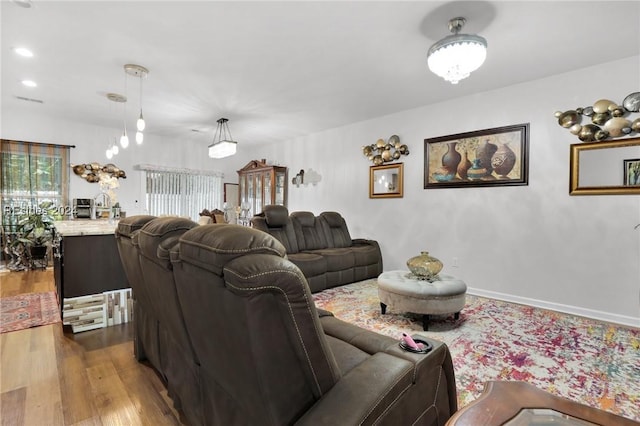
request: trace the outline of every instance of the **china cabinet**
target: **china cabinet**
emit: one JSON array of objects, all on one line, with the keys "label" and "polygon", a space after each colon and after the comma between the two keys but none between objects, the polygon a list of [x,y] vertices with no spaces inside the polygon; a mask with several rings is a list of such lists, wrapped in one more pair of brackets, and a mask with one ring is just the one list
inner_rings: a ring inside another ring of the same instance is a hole
[{"label": "china cabinet", "polygon": [[256,214],[260,213],[265,205],[273,204],[287,206],[287,168],[283,166],[270,165],[266,163],[266,160],[261,160],[253,160],[238,171],[239,179],[239,191],[240,203],[243,215],[249,218]]}]

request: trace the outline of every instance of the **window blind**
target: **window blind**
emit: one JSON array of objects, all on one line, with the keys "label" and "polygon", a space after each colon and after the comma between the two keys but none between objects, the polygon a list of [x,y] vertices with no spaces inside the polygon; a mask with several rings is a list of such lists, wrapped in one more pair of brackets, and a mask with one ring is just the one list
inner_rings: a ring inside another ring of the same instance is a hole
[{"label": "window blind", "polygon": [[218,172],[184,169],[179,169],[146,165],[141,165],[137,167],[144,172],[144,176],[146,200],[146,210],[152,215],[160,216],[167,215],[175,215],[190,218],[196,222],[200,212],[206,208],[210,210],[222,207],[223,193],[222,174]]}]

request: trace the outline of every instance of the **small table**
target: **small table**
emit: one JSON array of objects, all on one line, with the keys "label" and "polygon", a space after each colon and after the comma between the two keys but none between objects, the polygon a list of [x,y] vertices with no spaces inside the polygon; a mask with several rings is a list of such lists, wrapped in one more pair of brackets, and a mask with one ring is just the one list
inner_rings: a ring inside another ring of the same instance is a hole
[{"label": "small table", "polygon": [[640,423],[545,392],[525,382],[513,381],[492,381],[486,383],[482,395],[476,400],[455,413],[445,425],[450,426],[492,426],[505,425],[514,426],[537,425],[577,425],[584,426],[598,425],[639,426]]},{"label": "small table", "polygon": [[415,278],[408,270],[396,270],[381,273],[378,278],[378,292],[380,300],[381,311],[384,315],[388,305],[404,312],[423,314],[423,330],[427,332],[430,315],[454,313],[456,319],[460,318],[458,313],[465,307],[467,286],[463,281],[447,274],[439,274],[438,279],[432,282]]}]

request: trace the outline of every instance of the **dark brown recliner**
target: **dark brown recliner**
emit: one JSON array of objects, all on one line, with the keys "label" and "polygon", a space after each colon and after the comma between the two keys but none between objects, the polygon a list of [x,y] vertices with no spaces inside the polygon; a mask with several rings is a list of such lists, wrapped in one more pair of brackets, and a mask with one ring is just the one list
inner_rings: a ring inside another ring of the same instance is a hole
[{"label": "dark brown recliner", "polygon": [[396,340],[356,327],[316,310],[307,281],[299,268],[287,259],[285,247],[274,237],[258,230],[235,225],[213,225],[197,226],[183,234],[178,245],[171,253],[177,290],[187,330],[200,365],[205,424],[262,425],[409,425],[444,425],[457,408],[455,382],[450,354],[445,344],[431,340],[434,349],[426,355],[403,351]]},{"label": "dark brown recliner", "polygon": [[270,234],[283,244],[286,250],[288,259],[300,268],[307,280],[309,286],[312,292],[318,292],[327,288],[327,270],[328,272],[327,260],[321,255],[316,253],[302,252],[299,248],[298,241],[292,220],[286,207],[278,205],[267,205],[261,214],[254,216],[251,221],[253,227],[257,229]]},{"label": "dark brown recliner", "polygon": [[160,363],[159,349],[157,335],[157,318],[151,314],[151,298],[144,283],[139,261],[139,253],[137,245],[137,235],[142,227],[156,216],[144,215],[121,218],[115,231],[116,242],[123,267],[129,285],[132,289],[134,308],[134,353],[138,361],[147,360],[155,367],[159,369]]},{"label": "dark brown recliner", "polygon": [[169,396],[173,399],[175,408],[181,408],[190,424],[203,424],[200,390],[199,365],[186,330],[182,311],[177,295],[170,255],[171,250],[177,245],[181,235],[199,225],[189,219],[173,217],[159,217],[145,224],[138,233],[138,244],[140,255],[140,267],[149,295],[153,314],[158,320],[158,337],[160,365],[156,367],[165,379]]},{"label": "dark brown recliner", "polygon": [[329,248],[347,248],[354,256],[354,281],[360,281],[380,275],[383,271],[382,258],[380,248],[378,242],[374,240],[358,238],[352,239],[343,216],[336,212],[322,212],[318,218],[323,230]]}]

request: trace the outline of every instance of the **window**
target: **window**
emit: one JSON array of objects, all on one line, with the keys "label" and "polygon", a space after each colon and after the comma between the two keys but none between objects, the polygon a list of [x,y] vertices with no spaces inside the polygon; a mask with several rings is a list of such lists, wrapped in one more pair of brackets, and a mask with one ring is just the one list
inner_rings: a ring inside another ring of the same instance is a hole
[{"label": "window", "polygon": [[223,198],[222,173],[218,172],[186,169],[178,169],[146,165],[141,165],[137,167],[144,172],[143,180],[146,197],[146,209],[149,214],[158,216],[165,215],[174,215],[188,217],[197,222],[200,211],[206,209],[210,210],[222,207]]},{"label": "window", "polygon": [[46,144],[7,140],[2,139],[0,143],[0,180],[2,219],[3,228],[7,232],[11,232],[16,224],[20,214],[29,209],[37,208],[44,202],[51,202],[57,209],[59,216],[69,213],[68,192],[69,170],[69,150],[72,146]]}]

